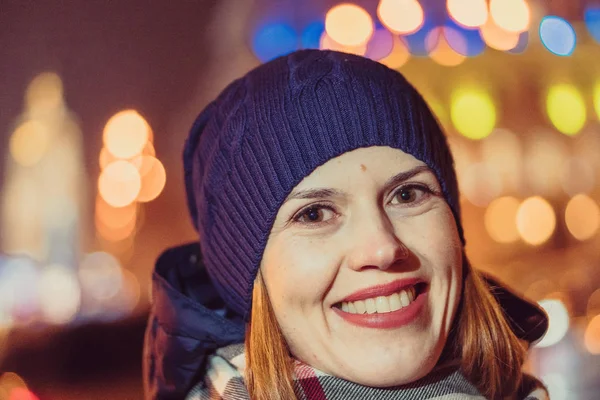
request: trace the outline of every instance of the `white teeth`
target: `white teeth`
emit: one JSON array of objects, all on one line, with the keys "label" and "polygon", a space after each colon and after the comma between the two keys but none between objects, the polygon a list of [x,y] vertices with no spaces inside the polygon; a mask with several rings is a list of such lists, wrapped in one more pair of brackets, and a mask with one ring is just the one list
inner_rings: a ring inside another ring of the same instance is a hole
[{"label": "white teeth", "polygon": [[402,290],[389,296],[383,296],[350,302],[342,302],[341,307],[342,311],[354,314],[365,314],[384,313],[396,311],[407,306],[415,300],[416,296],[416,290],[414,286],[404,290]]}]

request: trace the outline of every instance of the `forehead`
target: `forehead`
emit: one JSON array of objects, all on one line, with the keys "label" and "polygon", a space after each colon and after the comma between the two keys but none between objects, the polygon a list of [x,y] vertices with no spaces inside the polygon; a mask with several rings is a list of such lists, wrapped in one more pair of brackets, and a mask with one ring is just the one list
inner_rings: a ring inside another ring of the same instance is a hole
[{"label": "forehead", "polygon": [[391,176],[403,171],[427,165],[413,156],[398,149],[385,146],[374,146],[372,147],[360,148],[343,154],[337,157],[331,159],[317,168],[295,187],[299,189],[326,184],[330,185],[343,184],[349,180],[354,181],[362,179],[381,179],[385,180]]}]

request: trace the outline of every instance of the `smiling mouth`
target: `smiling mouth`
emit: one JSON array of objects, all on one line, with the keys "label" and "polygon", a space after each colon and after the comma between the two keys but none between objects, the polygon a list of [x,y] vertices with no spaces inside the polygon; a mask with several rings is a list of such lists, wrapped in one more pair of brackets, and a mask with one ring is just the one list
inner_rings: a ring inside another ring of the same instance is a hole
[{"label": "smiling mouth", "polygon": [[426,291],[428,285],[424,282],[420,282],[404,288],[390,295],[373,297],[360,300],[336,303],[333,307],[337,308],[346,313],[353,314],[382,314],[394,312],[406,307],[413,303],[418,297]]}]

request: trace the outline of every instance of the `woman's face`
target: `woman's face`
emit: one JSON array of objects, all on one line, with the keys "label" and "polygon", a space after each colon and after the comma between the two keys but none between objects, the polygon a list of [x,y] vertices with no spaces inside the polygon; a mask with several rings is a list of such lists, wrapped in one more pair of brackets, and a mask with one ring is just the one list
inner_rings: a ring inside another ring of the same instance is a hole
[{"label": "woman's face", "polygon": [[277,320],[294,357],[326,373],[364,385],[382,387],[410,383],[428,374],[439,359],[455,314],[461,291],[462,247],[453,215],[441,192],[441,188],[433,172],[413,156],[389,147],[372,147],[357,149],[330,160],[318,168],[295,187],[279,210],[264,252],[261,269]]}]

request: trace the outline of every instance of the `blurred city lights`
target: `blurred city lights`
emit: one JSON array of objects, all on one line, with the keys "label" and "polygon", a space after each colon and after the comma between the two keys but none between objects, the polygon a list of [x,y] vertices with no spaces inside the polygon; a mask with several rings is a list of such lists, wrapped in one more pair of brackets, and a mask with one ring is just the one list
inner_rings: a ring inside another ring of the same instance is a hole
[{"label": "blurred city lights", "polygon": [[447,9],[450,16],[458,23],[466,27],[479,27],[486,23],[488,19],[488,7],[485,0],[447,0]]},{"label": "blurred city lights", "polygon": [[598,289],[597,289],[592,293],[588,299],[586,307],[586,313],[587,317],[591,318],[599,314],[600,314],[600,288]]},{"label": "blurred city lights", "polygon": [[547,297],[552,293],[556,291],[557,287],[553,282],[547,279],[541,279],[534,282],[525,290],[524,295],[526,298],[536,302],[542,300]]},{"label": "blurred city lights", "polygon": [[600,81],[599,79],[594,86],[593,94],[593,98],[594,108],[597,115],[597,118],[600,119]]},{"label": "blurred city lights", "polygon": [[372,37],[367,46],[365,57],[375,60],[379,60],[388,56],[389,56],[393,49],[394,45],[394,37],[391,32],[386,29],[381,27],[376,29]]},{"label": "blurred city lights", "polygon": [[38,301],[36,287],[38,280],[38,273],[37,266],[31,258],[21,256],[19,257],[12,257],[5,261],[0,270],[0,327],[4,326],[8,327],[23,320],[27,321],[37,310]]},{"label": "blurred city lights", "polygon": [[50,72],[45,72],[36,76],[29,84],[26,93],[26,105],[33,115],[34,116],[39,113],[55,110],[63,105],[63,86],[61,78],[56,73]]},{"label": "blurred city lights", "polygon": [[596,41],[600,43],[600,3],[595,5],[589,5],[586,9],[584,13],[584,20],[588,31],[591,37]]},{"label": "blurred city lights", "polygon": [[560,179],[563,190],[568,195],[572,197],[581,193],[588,193],[592,192],[595,186],[595,177],[593,167],[587,160],[576,157],[571,157],[564,162],[562,166]]},{"label": "blurred city lights", "polygon": [[144,118],[136,110],[126,110],[118,113],[111,117],[104,128],[103,139],[105,147],[117,158],[126,159],[134,157],[142,152],[150,136],[150,127]]},{"label": "blurred city lights", "polygon": [[584,343],[587,350],[592,354],[596,355],[600,354],[600,315],[595,315],[590,321],[585,331],[584,338]]},{"label": "blurred city lights", "polygon": [[139,194],[141,189],[141,177],[137,168],[130,162],[122,160],[118,160],[108,165],[101,173],[98,182],[98,190],[103,199],[110,205],[114,207],[124,207],[135,201]]},{"label": "blurred city lights", "polygon": [[509,53],[512,54],[520,54],[526,51],[527,47],[528,49],[530,35],[528,31],[526,31],[519,34],[517,44],[512,48],[506,51]]},{"label": "blurred city lights", "polygon": [[[135,233],[137,225],[137,215],[133,214],[132,216],[121,221],[118,224],[114,223],[115,219],[111,218],[107,221],[102,219],[100,214],[96,213],[95,218],[95,225],[96,231],[100,237],[108,241],[113,242],[122,241],[130,237]],[[124,209],[123,215],[129,210],[129,205],[122,208]],[[115,215],[121,214],[121,212],[116,211]],[[132,204],[137,210],[138,206],[134,204]],[[117,208],[114,210],[120,210],[121,208]]]},{"label": "blurred city lights", "polygon": [[321,38],[320,49],[325,50],[329,50],[338,51],[351,54],[361,55],[365,55],[367,49],[367,45],[365,44],[358,46],[346,46],[334,41],[325,31]]},{"label": "blurred city lights", "polygon": [[556,217],[552,207],[544,198],[537,196],[529,198],[522,202],[517,212],[516,219],[518,232],[526,243],[533,245],[539,245],[547,241],[553,234],[556,224]]},{"label": "blurred city lights", "polygon": [[508,51],[515,48],[518,45],[520,36],[518,32],[510,32],[505,30],[498,26],[492,18],[489,18],[485,24],[481,26],[480,30],[481,36],[487,45],[492,48],[501,51]]},{"label": "blurred city lights", "polygon": [[484,219],[484,223],[487,231],[491,238],[497,242],[502,243],[511,243],[519,240],[519,233],[516,226],[516,217],[520,202],[515,197],[506,196],[495,200],[487,207]]},{"label": "blurred city lights", "polygon": [[108,253],[104,252],[97,252],[86,255],[82,260],[79,271],[79,276],[82,287],[83,293],[90,296],[97,301],[104,301],[113,298],[122,288],[123,282],[120,263],[115,257]]},{"label": "blurred city lights", "polygon": [[[439,64],[445,66],[456,66],[462,63],[466,58],[464,55],[460,54],[451,47],[445,37],[443,33],[443,28],[435,28],[434,30],[430,31],[430,35],[440,35],[435,40],[436,44],[434,48],[429,53],[430,58]],[[452,28],[448,28],[449,30]]]},{"label": "blurred city lights", "polygon": [[293,27],[285,23],[276,22],[266,24],[260,27],[255,34],[252,43],[253,52],[260,61],[265,62],[294,51],[298,48],[299,43],[299,39],[297,34]]},{"label": "blurred city lights", "polygon": [[567,334],[570,320],[569,314],[563,302],[557,299],[544,299],[538,303],[545,311],[547,313],[549,320],[548,330],[544,336],[536,345],[538,347],[549,347],[559,342]]},{"label": "blurred city lights", "polygon": [[523,184],[522,167],[523,169],[523,152],[521,140],[515,133],[509,130],[496,128],[489,136],[482,140],[480,149],[484,162],[496,171],[500,175],[503,191],[518,192],[521,188]]},{"label": "blurred city lights", "polygon": [[13,400],[20,399],[27,400],[37,400],[37,397],[21,397],[29,394],[33,395],[28,389],[26,383],[20,376],[13,372],[5,372],[0,375],[0,399],[5,400]]},{"label": "blurred city lights", "polygon": [[453,92],[451,98],[451,119],[457,131],[467,138],[476,140],[481,139],[489,135],[492,131],[496,123],[496,111],[493,101],[485,91],[478,89],[468,89],[460,88]]},{"label": "blurred city lights", "polygon": [[393,69],[397,69],[404,65],[410,58],[410,54],[409,50],[406,45],[400,37],[393,35],[393,47],[391,53],[387,56],[379,60],[379,62]]},{"label": "blurred city lights", "polygon": [[556,55],[563,56],[568,56],[572,54],[576,45],[576,35],[575,31],[569,22],[562,18],[555,16],[546,16],[541,20],[539,28],[539,33],[542,44],[551,52]]},{"label": "blurred city lights", "polygon": [[115,229],[121,228],[129,224],[131,221],[136,219],[138,206],[135,202],[122,207],[114,207],[104,201],[101,196],[96,196],[95,213],[97,218],[102,224],[108,228]]},{"label": "blurred city lights", "polygon": [[548,393],[548,398],[554,400],[571,400],[572,398],[569,392],[569,388],[567,380],[562,374],[556,373],[549,373],[542,376],[541,379],[547,389]]},{"label": "blurred city lights", "polygon": [[81,293],[77,277],[74,271],[68,268],[58,265],[49,265],[41,271],[38,289],[39,293],[40,307],[45,321],[51,324],[65,324],[73,320],[78,312],[81,301]]},{"label": "blurred city lights", "polygon": [[563,172],[562,167],[568,158],[569,150],[561,136],[551,131],[542,130],[531,135],[528,141],[524,159],[524,170],[527,181],[527,186],[536,193],[547,196],[552,196],[560,194],[560,177]]},{"label": "blurred city lights", "polygon": [[443,30],[443,34],[449,44],[456,52],[465,56],[473,57],[482,53],[485,49],[485,44],[478,29],[469,29],[457,24],[452,20],[448,20],[444,26]]},{"label": "blurred city lights", "polygon": [[553,125],[561,132],[567,135],[575,135],[582,129],[586,121],[586,109],[584,100],[577,88],[572,85],[566,84],[556,84],[551,87],[548,92],[546,102],[546,107],[548,115]]},{"label": "blurred city lights", "polygon": [[307,49],[319,49],[321,37],[325,30],[324,22],[320,21],[315,21],[306,25],[301,34],[301,42],[302,48]]},{"label": "blurred city lights", "polygon": [[411,34],[403,35],[403,38],[411,54],[420,57],[425,57],[429,55],[429,51],[435,47],[437,43],[431,39],[435,39],[430,33],[432,30],[438,33],[435,37],[439,37],[439,32],[439,31],[435,29],[437,26],[432,20],[426,16],[422,27],[416,32]]},{"label": "blurred city lights", "polygon": [[391,32],[398,34],[410,34],[415,32],[423,26],[424,18],[424,13],[420,3],[416,0],[381,0],[376,11],[380,20]]},{"label": "blurred city lights", "polygon": [[496,170],[484,163],[472,163],[463,170],[459,182],[462,195],[471,203],[479,207],[485,207],[502,192],[502,183],[499,175]]},{"label": "blurred city lights", "polygon": [[565,222],[570,233],[577,239],[582,241],[592,238],[598,231],[600,224],[600,209],[595,201],[585,194],[578,194],[571,199],[566,206],[565,215]]},{"label": "blurred city lights", "polygon": [[10,394],[8,400],[39,400],[39,399],[33,392],[26,388],[22,387],[16,387],[10,391]]},{"label": "blurred city lights", "polygon": [[153,200],[159,196],[166,184],[166,172],[164,166],[157,158],[150,156],[141,156],[137,159],[139,164],[139,170],[141,178],[141,188],[136,200],[140,202],[148,202]]},{"label": "blurred city lights", "polygon": [[10,154],[17,163],[26,167],[32,166],[38,163],[47,151],[51,140],[51,134],[49,129],[42,123],[36,120],[28,120],[21,124],[13,133],[10,138],[9,147]]},{"label": "blurred city lights", "polygon": [[374,31],[374,26],[373,21],[368,12],[358,5],[347,3],[343,3],[333,7],[327,12],[325,20],[325,28],[328,35],[332,40],[344,46],[355,47],[366,45],[370,39]]},{"label": "blurred city lights", "polygon": [[520,33],[528,29],[531,17],[528,4],[523,0],[490,0],[490,14],[497,26],[507,31]]}]

